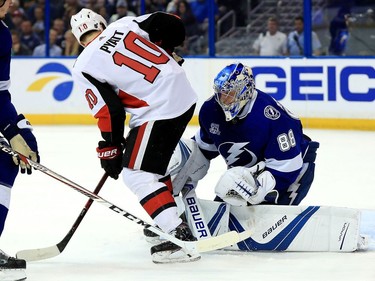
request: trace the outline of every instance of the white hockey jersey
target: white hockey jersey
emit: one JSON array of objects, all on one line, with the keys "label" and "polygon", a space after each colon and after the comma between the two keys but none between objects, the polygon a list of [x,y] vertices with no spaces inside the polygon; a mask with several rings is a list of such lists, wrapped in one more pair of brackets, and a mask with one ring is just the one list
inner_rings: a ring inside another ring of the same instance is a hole
[{"label": "white hockey jersey", "polygon": [[111,24],[85,48],[78,58],[73,69],[73,76],[83,95],[85,96],[94,117],[99,119],[98,125],[101,132],[111,132],[115,126],[113,121],[120,108],[131,114],[129,127],[133,128],[151,120],[163,120],[177,117],[188,110],[197,100],[197,95],[190,84],[182,67],[166,52],[161,48],[149,41],[149,36],[144,30],[140,29],[137,23],[147,18],[150,14],[137,17],[124,17]]}]

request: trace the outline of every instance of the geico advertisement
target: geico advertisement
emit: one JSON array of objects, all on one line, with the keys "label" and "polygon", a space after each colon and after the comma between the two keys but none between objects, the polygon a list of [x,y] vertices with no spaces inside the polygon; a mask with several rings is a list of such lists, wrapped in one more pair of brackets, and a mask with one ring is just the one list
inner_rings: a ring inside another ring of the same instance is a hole
[{"label": "geico advertisement", "polygon": [[[375,59],[268,59],[246,58],[239,61],[252,67],[257,88],[271,95],[295,113],[302,117],[375,119],[374,101],[375,97]],[[86,114],[90,113],[84,97],[78,90],[74,83],[71,72],[75,59],[21,59],[13,58],[11,68],[11,92],[13,101],[19,111],[31,114]],[[188,58],[183,66],[192,85],[199,97],[198,108],[213,92],[212,87],[214,78],[225,65],[235,62],[235,59],[206,59]]]}]

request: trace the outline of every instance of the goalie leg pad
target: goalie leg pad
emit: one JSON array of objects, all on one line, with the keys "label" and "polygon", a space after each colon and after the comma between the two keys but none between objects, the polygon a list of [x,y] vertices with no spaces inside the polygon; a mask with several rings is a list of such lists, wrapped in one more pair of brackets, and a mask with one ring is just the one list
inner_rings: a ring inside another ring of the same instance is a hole
[{"label": "goalie leg pad", "polygon": [[200,205],[199,200],[196,195],[194,188],[189,187],[189,185],[195,186],[191,183],[186,185],[182,192],[183,196],[182,198],[185,208],[185,215],[188,223],[194,235],[198,239],[204,239],[212,236],[211,235],[208,226],[205,219],[203,211]]},{"label": "goalie leg pad", "polygon": [[258,206],[238,207],[231,206],[229,229],[234,230],[251,229],[254,234],[248,239],[237,244],[236,248],[240,250],[251,251],[263,250],[270,251],[327,252],[351,252],[357,250],[361,238],[359,234],[360,222],[360,210],[340,207],[312,206],[290,206],[256,205]]},{"label": "goalie leg pad", "polygon": [[210,165],[210,163],[205,157],[197,146],[196,142],[191,139],[181,139],[178,144],[173,154],[168,167],[168,170],[172,177],[173,189],[174,195],[178,195],[181,191],[188,180],[195,182],[197,182],[201,179],[206,175]]},{"label": "goalie leg pad", "polygon": [[[232,206],[226,203],[215,202],[207,200],[199,199],[200,206],[201,206],[208,225],[213,236],[220,234],[216,230],[225,231],[235,230],[239,232],[245,230],[251,230],[254,234],[249,238],[231,247],[232,250],[251,251],[283,251],[306,252],[351,252],[368,248],[369,235],[366,235],[366,230],[361,229],[361,210],[341,207],[313,206],[286,206],[264,205],[248,206],[242,207]],[[370,225],[367,221],[363,225]],[[360,234],[360,229],[363,234]]]}]

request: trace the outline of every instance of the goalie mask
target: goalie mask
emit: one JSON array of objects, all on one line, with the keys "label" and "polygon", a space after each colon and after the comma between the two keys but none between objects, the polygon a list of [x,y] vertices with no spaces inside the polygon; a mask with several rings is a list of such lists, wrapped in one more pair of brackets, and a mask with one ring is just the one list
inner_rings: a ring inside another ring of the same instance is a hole
[{"label": "goalie mask", "polygon": [[81,37],[88,32],[97,30],[98,31],[102,31],[107,27],[107,23],[105,19],[100,15],[96,13],[89,9],[83,8],[81,11],[71,17],[71,19],[70,23],[72,28],[72,32],[78,41],[82,46],[81,41]]},{"label": "goalie mask", "polygon": [[225,115],[226,121],[229,121],[236,117],[242,109],[252,97],[255,90],[255,84],[254,79],[251,68],[240,63],[235,63],[227,66],[222,70],[219,73],[214,80],[214,85],[215,97],[217,101],[222,108]]}]

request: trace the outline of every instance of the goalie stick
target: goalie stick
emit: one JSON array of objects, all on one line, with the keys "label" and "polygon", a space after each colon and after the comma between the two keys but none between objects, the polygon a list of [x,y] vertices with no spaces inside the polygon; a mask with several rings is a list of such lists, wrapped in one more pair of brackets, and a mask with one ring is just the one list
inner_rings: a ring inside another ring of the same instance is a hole
[{"label": "goalie stick", "polygon": [[[21,250],[16,253],[16,257],[28,261],[36,261],[51,258],[56,256],[62,253],[71,239],[87,212],[90,208],[94,200],[90,198],[87,202],[69,231],[63,239],[58,243],[52,246],[42,248],[30,249]],[[98,194],[108,177],[106,172],[102,177],[98,184],[92,194]]]},{"label": "goalie stick", "polygon": [[16,152],[10,147],[0,143],[0,147],[2,151],[14,157],[18,157],[22,161],[28,164],[32,167],[65,184],[89,198],[105,206],[120,215],[137,224],[139,224],[147,228],[156,234],[160,235],[164,239],[168,240],[184,249],[186,251],[191,253],[194,252],[207,252],[227,247],[246,239],[251,236],[252,232],[248,230],[240,233],[234,231],[228,232],[218,236],[202,240],[194,241],[183,241],[178,239],[172,235],[164,232],[160,229],[151,225],[145,221],[121,208],[104,199],[98,195],[93,193],[85,188],[79,185],[57,173],[17,152]]}]

